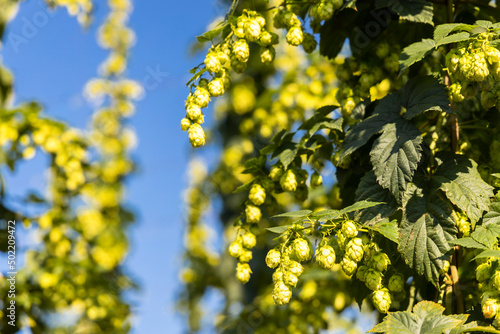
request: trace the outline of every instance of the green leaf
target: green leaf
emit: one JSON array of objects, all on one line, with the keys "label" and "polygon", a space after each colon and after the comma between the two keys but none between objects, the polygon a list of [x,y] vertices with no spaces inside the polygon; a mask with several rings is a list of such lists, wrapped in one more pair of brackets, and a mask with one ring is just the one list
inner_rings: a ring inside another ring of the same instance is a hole
[{"label": "green leaf", "polygon": [[221,22],[216,28],[201,35],[196,37],[199,43],[203,43],[211,41],[219,35],[224,29],[228,22]]},{"label": "green leaf", "polygon": [[381,234],[388,239],[398,244],[399,242],[398,238],[399,234],[398,226],[396,220],[393,220],[389,222],[385,221],[382,221],[375,224],[367,227],[368,228]]},{"label": "green leaf", "polygon": [[412,22],[426,23],[427,24],[433,25],[433,8],[432,3],[424,0],[376,0],[375,4],[376,8],[381,8],[386,6],[395,12],[399,15],[401,19]]},{"label": "green leaf", "polygon": [[320,35],[319,48],[320,54],[329,58],[334,60],[341,50],[346,40],[352,32],[355,26],[355,21],[358,16],[358,12],[353,9],[346,8],[338,13],[331,19],[325,22],[320,29]]},{"label": "green leaf", "polygon": [[400,69],[400,73],[404,72],[405,70],[415,63],[421,60],[433,51],[436,45],[435,41],[431,39],[424,39],[420,42],[417,42],[410,45],[403,49],[400,58],[399,63]]},{"label": "green leaf", "polygon": [[422,194],[415,192],[411,198],[407,202],[400,227],[399,245],[398,249],[408,265],[416,270],[419,275],[424,274],[429,281],[436,285],[439,279],[440,270],[449,256],[447,254],[451,247],[448,242],[455,239],[457,231],[455,223],[452,217],[452,211],[448,203],[443,200],[437,195],[435,190],[424,189]]},{"label": "green leaf", "polygon": [[470,38],[470,34],[467,32],[458,32],[460,33],[453,34],[443,38],[438,42],[437,41],[436,47],[438,47],[442,45],[453,43],[455,43],[468,40]]},{"label": "green leaf", "polygon": [[491,224],[485,226],[483,225],[477,226],[471,236],[473,239],[491,248],[497,244],[497,238],[500,237],[500,225]]},{"label": "green leaf", "polygon": [[483,217],[483,225],[497,224],[500,225],[500,202],[496,201],[495,201],[490,204],[488,211]]},{"label": "green leaf", "polygon": [[250,180],[252,181],[247,182],[242,185],[241,185],[234,190],[233,193],[238,193],[248,191],[254,182],[254,180]]},{"label": "green leaf", "polygon": [[273,233],[281,234],[285,232],[290,228],[293,226],[291,225],[284,225],[282,226],[278,226],[274,227],[266,228],[267,230]]},{"label": "green leaf", "polygon": [[307,130],[310,136],[317,132],[318,130],[327,128],[325,129],[337,130],[342,131],[343,118],[341,117],[335,120],[330,118],[326,116],[334,110],[338,108],[338,106],[324,106],[326,107],[319,108],[314,115],[303,123],[299,128],[299,130]]},{"label": "green leaf", "polygon": [[310,210],[298,210],[300,211],[296,211],[284,213],[270,217],[273,219],[278,218],[299,218],[304,217],[308,215],[313,212]]},{"label": "green leaf", "polygon": [[245,169],[241,172],[244,174],[248,174],[255,173],[261,170],[264,166],[266,162],[266,158],[265,156],[261,156],[257,158],[252,158],[246,161],[244,164]]},{"label": "green leaf", "polygon": [[[372,136],[382,131],[384,125],[400,117],[398,113],[400,104],[399,97],[395,94],[391,94],[382,99],[375,110],[375,114],[367,118],[356,125],[348,131],[344,140],[342,153],[340,155],[340,161],[361,147],[365,145]],[[396,111],[395,108],[399,108]]]},{"label": "green leaf", "polygon": [[188,86],[195,81],[204,74],[207,70],[208,69],[204,68],[200,70],[197,72],[193,72],[195,73],[192,77],[186,84],[186,86]]},{"label": "green leaf", "polygon": [[441,189],[452,203],[466,213],[474,227],[476,222],[482,217],[482,213],[488,209],[490,201],[490,197],[493,197],[493,188],[483,181],[477,169],[477,164],[472,160],[462,155],[444,154],[442,158],[443,162],[437,169],[432,181],[437,184],[437,188]]},{"label": "green leaf", "polygon": [[363,200],[355,203],[339,211],[340,215],[360,210],[375,207],[385,203],[378,202],[374,202]]},{"label": "green leaf", "polygon": [[406,109],[405,118],[410,119],[426,111],[444,111],[449,113],[453,113],[445,86],[439,83],[438,80],[432,77],[425,77],[415,80],[409,80],[408,82],[401,91],[403,105]]},{"label": "green leaf", "polygon": [[479,254],[473,259],[471,260],[474,260],[482,258],[486,258],[491,257],[500,258],[500,250],[485,250]]},{"label": "green leaf", "polygon": [[463,24],[459,23],[450,23],[448,24],[442,24],[437,26],[434,32],[434,40],[437,44],[443,38],[449,35],[453,30]]},{"label": "green leaf", "polygon": [[473,237],[466,237],[458,239],[450,241],[449,240],[449,244],[453,245],[457,245],[468,248],[483,249],[487,249],[488,247],[472,238]]},{"label": "green leaf", "polygon": [[389,190],[383,188],[379,185],[373,172],[374,171],[370,171],[361,178],[356,194],[355,200],[360,201],[365,200],[375,202],[382,202],[382,204],[372,207],[359,210],[355,215],[355,220],[360,222],[365,225],[371,225],[393,214],[398,209],[398,205],[394,197]]},{"label": "green leaf", "polygon": [[407,311],[390,313],[384,318],[383,322],[374,327],[370,332],[393,334],[440,334],[448,331],[465,323],[467,319],[468,315],[464,314],[447,316],[443,315],[445,308],[438,304],[430,301],[422,301],[414,306],[412,313]]},{"label": "green leaf", "polygon": [[298,147],[296,143],[289,142],[281,146],[274,152],[273,156],[277,156],[283,165],[285,169],[289,166],[289,165],[295,158],[298,151]]},{"label": "green leaf", "polygon": [[400,117],[396,123],[390,123],[384,126],[383,133],[374,143],[370,154],[374,172],[377,178],[378,183],[384,188],[389,189],[399,203],[403,194],[407,187],[408,182],[411,182],[414,173],[418,166],[421,156],[422,149],[421,147],[422,137],[420,132],[414,125]]}]

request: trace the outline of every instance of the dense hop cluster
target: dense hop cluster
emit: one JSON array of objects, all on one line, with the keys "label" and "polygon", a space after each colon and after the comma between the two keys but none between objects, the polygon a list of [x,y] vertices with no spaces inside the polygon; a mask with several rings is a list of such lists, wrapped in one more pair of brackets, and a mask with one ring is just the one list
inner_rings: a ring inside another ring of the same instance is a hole
[{"label": "dense hop cluster", "polygon": [[266,257],[266,263],[269,268],[276,268],[272,278],[274,283],[273,294],[273,299],[276,305],[283,305],[289,303],[292,296],[292,288],[297,286],[298,279],[305,269],[300,263],[311,259],[313,252],[312,244],[308,238],[299,232],[295,231],[289,231],[289,235],[287,236],[287,240],[275,248],[269,251]]},{"label": "dense hop cluster", "polygon": [[476,278],[480,285],[482,293],[481,298],[481,303],[483,315],[487,319],[495,318],[496,323],[500,320],[500,260],[497,258],[488,258],[485,262],[481,263],[476,269]]},{"label": "dense hop cluster", "polygon": [[[279,165],[274,165],[270,170],[269,176],[272,181],[279,182],[279,187],[280,185],[282,191],[294,193],[295,198],[300,201],[305,201],[308,197],[309,190],[306,184],[306,182],[309,176],[307,171],[303,169],[299,168],[293,168],[289,167],[285,170]],[[316,172],[311,177],[311,184],[315,183],[314,186],[318,186],[322,184],[322,179],[320,174]]]},{"label": "dense hop cluster", "polygon": [[447,70],[450,75],[452,82],[449,88],[449,92],[450,100],[454,102],[461,102],[473,98],[480,92],[480,101],[483,108],[488,109],[499,105],[500,93],[500,86],[496,83],[500,78],[500,51],[495,47],[490,45],[490,41],[496,36],[491,33],[480,33],[475,40],[459,43],[457,47],[449,51],[446,56],[446,62]]}]

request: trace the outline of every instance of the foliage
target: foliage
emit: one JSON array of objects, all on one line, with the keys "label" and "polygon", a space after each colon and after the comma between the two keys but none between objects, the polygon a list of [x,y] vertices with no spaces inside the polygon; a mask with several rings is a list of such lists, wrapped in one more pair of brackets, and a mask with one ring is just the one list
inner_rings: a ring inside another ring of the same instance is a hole
[{"label": "foliage", "polygon": [[[211,43],[204,64],[192,70],[195,76],[188,84],[191,91],[186,102],[186,116],[181,123],[193,146],[208,145],[219,149],[221,157],[188,189],[184,291],[179,300],[179,308],[188,313],[192,331],[198,330],[203,314],[203,297],[212,287],[223,294],[225,303],[214,326],[221,332],[292,333],[317,332],[338,327],[352,328],[355,324],[339,320],[344,309],[357,302],[365,314],[371,307],[379,312],[379,323],[373,332],[433,333],[498,332],[500,293],[498,197],[500,160],[498,71],[500,62],[498,10],[484,1],[354,1],[320,0],[316,1],[234,1],[223,22],[197,40]],[[209,240],[198,238],[206,229],[204,212],[211,202],[216,202],[227,251],[208,251]],[[213,118],[208,114],[211,131],[206,134],[201,127],[205,120],[203,109],[218,95]],[[198,151],[190,176],[198,175],[204,151]],[[235,312],[233,307],[240,302],[245,306]],[[253,326],[249,316],[260,317]]]}]

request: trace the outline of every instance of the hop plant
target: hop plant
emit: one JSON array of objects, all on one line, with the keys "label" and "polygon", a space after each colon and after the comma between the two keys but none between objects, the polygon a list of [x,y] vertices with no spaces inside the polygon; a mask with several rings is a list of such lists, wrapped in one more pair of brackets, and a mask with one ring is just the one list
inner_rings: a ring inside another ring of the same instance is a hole
[{"label": "hop plant", "polygon": [[404,277],[402,274],[398,273],[393,275],[389,278],[388,285],[388,287],[389,291],[394,292],[399,292],[403,291],[405,282]]},{"label": "hop plant", "polygon": [[485,318],[488,319],[495,317],[500,309],[499,307],[499,303],[498,299],[491,298],[487,298],[482,304],[482,311]]},{"label": "hop plant", "polygon": [[267,253],[266,260],[265,258],[266,263],[269,268],[274,268],[278,266],[281,260],[281,254],[278,250],[274,249],[272,249]]},{"label": "hop plant", "polygon": [[322,185],[323,183],[322,177],[319,173],[315,172],[314,172],[311,177],[311,182],[310,180],[311,186],[312,187],[317,187]]},{"label": "hop plant", "polygon": [[260,42],[261,42],[263,46],[268,46],[276,44],[278,44],[279,40],[279,38],[277,34],[266,31],[263,31],[260,38]]},{"label": "hop plant", "polygon": [[237,241],[234,241],[229,245],[228,250],[229,254],[233,257],[236,258],[240,257],[244,250],[242,245],[241,242]]},{"label": "hop plant", "polygon": [[304,33],[302,44],[302,46],[305,52],[310,54],[311,53],[316,49],[317,45],[317,43],[313,35],[312,35],[308,33]]},{"label": "hop plant", "polygon": [[372,298],[373,304],[377,309],[380,313],[387,313],[389,310],[392,302],[390,293],[387,289],[383,288],[385,289],[381,289],[374,292]]},{"label": "hop plant", "polygon": [[353,275],[357,268],[357,263],[348,257],[343,257],[341,264],[342,269],[346,275],[350,276]]},{"label": "hop plant", "polygon": [[280,280],[275,283],[273,291],[273,299],[275,303],[276,304],[281,306],[287,304],[290,300],[292,295],[292,291],[290,287],[285,284],[282,280]]},{"label": "hop plant", "polygon": [[293,251],[292,252],[293,256],[300,262],[308,260],[312,257],[312,248],[309,240],[304,238],[298,238],[293,241],[292,246]]},{"label": "hop plant", "polygon": [[261,59],[261,60],[264,64],[268,64],[272,62],[274,60],[276,52],[275,51],[274,47],[270,46],[271,47],[263,48],[261,50],[261,55],[260,53]]},{"label": "hop plant", "polygon": [[257,223],[260,221],[262,214],[260,208],[256,206],[250,204],[246,206],[245,211],[246,221],[249,223]]},{"label": "hop plant", "polygon": [[298,282],[298,278],[296,275],[289,271],[287,271],[284,275],[284,280],[287,285],[291,286],[296,287],[296,286]]},{"label": "hop plant", "polygon": [[181,127],[182,131],[187,131],[191,125],[191,121],[188,119],[187,118],[183,118],[181,121]]},{"label": "hop plant", "polygon": [[304,269],[302,265],[298,262],[293,260],[290,260],[286,265],[287,270],[292,273],[298,277],[303,273]]},{"label": "hop plant", "polygon": [[206,57],[204,63],[208,72],[213,73],[219,73],[222,69],[222,65],[219,57],[217,53],[209,52]]},{"label": "hop plant", "polygon": [[294,172],[290,169],[289,168],[280,178],[280,184],[283,190],[286,191],[292,192],[296,190],[298,185],[296,177]]},{"label": "hop plant", "polygon": [[202,114],[202,113],[201,109],[199,105],[193,103],[189,103],[186,108],[186,114],[188,119],[194,120],[198,119]]},{"label": "hop plant", "polygon": [[221,95],[224,94],[225,88],[224,80],[221,78],[216,78],[212,80],[211,80],[209,84],[208,85],[208,90],[211,96],[212,96],[216,97]]},{"label": "hop plant", "polygon": [[489,262],[485,262],[477,267],[476,270],[476,278],[478,282],[482,283],[488,281],[491,276],[491,265]]},{"label": "hop plant", "polygon": [[381,272],[373,269],[367,269],[365,275],[365,283],[367,287],[371,290],[375,291],[380,289],[382,285],[382,280],[383,276]]},{"label": "hop plant", "polygon": [[296,14],[290,11],[285,11],[283,14],[283,21],[285,25],[285,26],[289,27],[300,26],[301,24],[301,23]]},{"label": "hop plant", "polygon": [[194,95],[194,101],[199,107],[203,108],[207,107],[210,101],[210,95],[209,91],[205,88],[201,87],[198,87],[195,92]]},{"label": "hop plant", "polygon": [[489,73],[489,69],[487,61],[483,52],[479,52],[474,54],[472,59],[473,63],[472,68],[473,75],[473,79],[479,82],[484,80],[488,77]]},{"label": "hop plant", "polygon": [[193,147],[197,147],[205,145],[205,134],[201,126],[200,125],[195,123],[190,126],[188,130],[188,134],[189,140],[191,144]]},{"label": "hop plant", "polygon": [[250,249],[254,248],[256,244],[256,236],[252,233],[250,231],[246,231],[241,237],[242,244],[245,248]]},{"label": "hop plant", "polygon": [[368,264],[372,268],[380,272],[381,272],[385,271],[390,263],[391,263],[389,258],[388,255],[382,252],[376,252],[371,258]]},{"label": "hop plant", "polygon": [[334,248],[328,245],[324,245],[318,247],[315,252],[315,256],[318,263],[321,267],[325,269],[329,269],[332,268],[335,262],[335,257],[336,259]]},{"label": "hop plant", "polygon": [[354,261],[359,263],[362,259],[364,254],[363,243],[362,239],[360,238],[353,238],[347,243],[346,248],[346,255]]},{"label": "hop plant", "polygon": [[238,59],[237,57],[233,55],[231,58],[231,68],[237,73],[242,73],[245,71],[247,67],[247,63],[239,60]]},{"label": "hop plant", "polygon": [[256,42],[259,38],[261,34],[261,29],[262,27],[257,19],[249,19],[245,24],[244,28],[245,30],[245,36],[248,41],[252,42]]},{"label": "hop plant", "polygon": [[287,42],[291,45],[296,46],[300,45],[302,42],[304,38],[303,32],[301,27],[299,26],[292,26],[288,31],[286,37]]},{"label": "hop plant", "polygon": [[248,61],[250,51],[249,50],[249,46],[247,42],[243,39],[240,39],[233,43],[233,53],[238,61],[245,63]]},{"label": "hop plant", "polygon": [[248,282],[251,276],[252,271],[248,263],[238,263],[237,265],[236,272],[236,276],[239,282],[243,283],[244,284]]},{"label": "hop plant", "polygon": [[264,188],[259,184],[254,184],[251,188],[249,194],[249,200],[254,204],[258,206],[263,204],[265,201],[266,197],[266,193]]},{"label": "hop plant", "polygon": [[364,282],[366,281],[366,276],[369,269],[370,271],[370,268],[366,266],[362,265],[363,266],[358,267],[356,274],[356,278],[361,281]]},{"label": "hop plant", "polygon": [[455,83],[449,86],[449,96],[451,101],[456,102],[463,102],[465,98],[461,93],[462,87],[460,83]]},{"label": "hop plant", "polygon": [[269,177],[274,181],[279,181],[281,177],[283,174],[283,169],[277,166],[273,166],[270,170]]},{"label": "hop plant", "polygon": [[358,233],[356,224],[352,221],[349,220],[342,223],[341,233],[347,238],[351,238],[356,237]]},{"label": "hop plant", "polygon": [[248,250],[242,250],[244,251],[240,254],[239,259],[240,262],[245,263],[251,261],[253,257],[252,251]]},{"label": "hop plant", "polygon": [[[311,11],[311,17],[318,20],[322,21],[323,20],[329,20],[333,15],[335,9],[334,9],[334,1],[324,0],[320,0],[319,2],[312,6]],[[336,3],[338,3],[338,1],[335,2]]]}]

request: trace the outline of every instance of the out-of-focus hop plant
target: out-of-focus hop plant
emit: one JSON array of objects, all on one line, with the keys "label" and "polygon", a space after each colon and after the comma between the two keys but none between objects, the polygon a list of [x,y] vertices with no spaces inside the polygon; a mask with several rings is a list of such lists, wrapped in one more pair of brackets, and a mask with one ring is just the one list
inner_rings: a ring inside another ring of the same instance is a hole
[{"label": "out-of-focus hop plant", "polygon": [[[200,323],[203,296],[214,286],[224,295],[225,306],[215,325],[220,331],[237,331],[258,316],[260,323],[248,330],[256,333],[279,332],[301,333],[348,328],[340,321],[344,308],[362,304],[360,318],[370,309],[377,310],[378,323],[372,331],[386,334],[402,331],[448,333],[485,332],[500,333],[496,317],[499,305],[495,282],[500,230],[498,189],[500,185],[500,136],[497,85],[499,15],[493,5],[452,1],[412,4],[390,1],[235,1],[221,23],[197,40],[212,43],[205,62],[192,70],[191,92],[186,105],[186,115],[180,126],[187,132],[200,118],[201,110],[216,97],[213,122],[207,141],[220,148],[220,159],[205,179],[203,195],[219,209],[219,225],[224,232],[218,261],[202,266],[188,262],[188,268],[203,268],[202,273],[214,274],[216,279],[203,285],[201,277],[195,289],[188,284],[181,302],[191,306],[182,308]],[[192,139],[196,147],[203,141]]]}]

